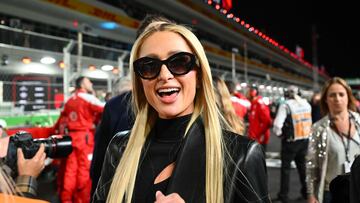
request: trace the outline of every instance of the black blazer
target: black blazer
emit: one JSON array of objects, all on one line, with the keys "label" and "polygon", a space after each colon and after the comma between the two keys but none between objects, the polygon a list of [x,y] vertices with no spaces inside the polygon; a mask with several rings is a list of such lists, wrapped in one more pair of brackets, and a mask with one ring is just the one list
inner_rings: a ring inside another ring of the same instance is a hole
[{"label": "black blazer", "polygon": [[[267,187],[267,174],[264,156],[264,152],[261,146],[254,141],[252,141],[247,138],[225,130],[223,133],[226,147],[230,154],[230,158],[226,159],[224,189],[224,196],[225,202],[270,202]],[[188,203],[195,202],[193,203],[206,202],[205,193],[205,148],[204,127],[201,119],[197,119],[190,129],[186,137],[179,155],[176,161],[176,165],[169,183],[166,194],[176,192]],[[115,171],[127,143],[129,132],[120,132],[113,138],[108,147],[105,158],[100,180],[93,198],[93,202],[105,202],[108,194]],[[148,141],[144,147],[148,147]]]},{"label": "black blazer", "polygon": [[360,163],[360,155],[358,155],[355,159],[351,167],[350,184],[350,203],[356,203],[360,202]]},{"label": "black blazer", "polygon": [[134,116],[131,107],[131,92],[129,91],[114,97],[107,102],[104,108],[101,121],[99,125],[96,130],[95,137],[95,143],[92,162],[91,163],[90,175],[92,179],[92,187],[91,194],[93,194],[96,188],[99,179],[101,174],[101,168],[103,164],[106,149],[110,141],[114,135],[118,132],[127,130],[131,130],[134,120]]}]

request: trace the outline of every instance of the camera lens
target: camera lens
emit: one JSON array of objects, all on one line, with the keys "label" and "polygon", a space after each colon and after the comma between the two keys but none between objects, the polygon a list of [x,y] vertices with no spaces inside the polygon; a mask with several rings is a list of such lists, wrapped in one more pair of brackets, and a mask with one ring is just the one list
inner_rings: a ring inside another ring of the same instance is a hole
[{"label": "camera lens", "polygon": [[38,139],[34,139],[34,143],[38,144],[40,147],[40,145],[42,142],[45,146],[45,152],[47,156],[47,157],[54,158],[62,158],[68,156],[72,151],[72,140],[70,136],[52,136],[50,137],[45,139],[43,138]]}]

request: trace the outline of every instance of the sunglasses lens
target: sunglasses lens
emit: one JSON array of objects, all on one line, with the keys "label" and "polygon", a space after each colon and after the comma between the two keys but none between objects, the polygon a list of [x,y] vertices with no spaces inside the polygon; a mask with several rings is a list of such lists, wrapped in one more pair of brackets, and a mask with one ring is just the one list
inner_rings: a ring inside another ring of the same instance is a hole
[{"label": "sunglasses lens", "polygon": [[162,65],[165,64],[171,73],[175,75],[182,75],[186,74],[195,66],[196,60],[194,55],[190,53],[185,52],[182,52],[175,54],[168,58],[168,59],[161,61],[161,60],[148,57],[145,57],[135,60],[133,64],[135,72],[141,77],[144,79],[153,79],[159,75]]},{"label": "sunglasses lens", "polygon": [[191,54],[186,53],[182,53],[178,55],[174,55],[168,62],[168,67],[171,72],[176,75],[182,75],[187,73],[193,68],[195,60],[193,58]]},{"label": "sunglasses lens", "polygon": [[135,61],[134,63],[134,67],[136,71],[142,78],[149,79],[155,78],[158,74],[159,71],[161,67],[161,63],[150,58],[142,58],[140,59]]}]

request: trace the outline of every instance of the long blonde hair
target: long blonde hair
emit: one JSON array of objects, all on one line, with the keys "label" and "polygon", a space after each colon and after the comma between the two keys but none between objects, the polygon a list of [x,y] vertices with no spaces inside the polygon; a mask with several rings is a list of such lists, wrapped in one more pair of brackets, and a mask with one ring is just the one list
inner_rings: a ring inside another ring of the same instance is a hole
[{"label": "long blonde hair", "polygon": [[236,115],[235,110],[232,104],[231,97],[230,93],[225,83],[222,79],[217,76],[214,76],[213,78],[215,89],[216,97],[216,101],[218,105],[222,112],[222,114],[227,122],[225,125],[232,131],[237,133],[241,135],[244,133],[244,125],[241,119]]},{"label": "long blonde hair", "polygon": [[149,104],[146,99],[140,79],[136,76],[133,70],[133,61],[138,58],[138,53],[143,42],[151,35],[156,32],[167,31],[173,32],[178,34],[184,38],[192,49],[198,60],[199,89],[197,88],[194,104],[194,111],[185,133],[185,135],[198,116],[201,116],[204,124],[206,149],[206,184],[205,188],[206,196],[206,202],[211,203],[221,203],[224,201],[223,196],[223,185],[224,147],[219,115],[219,111],[216,105],[215,95],[213,89],[210,67],[203,48],[200,42],[194,34],[186,27],[169,22],[159,21],[154,21],[147,26],[137,39],[134,44],[132,49],[129,63],[133,86],[133,98],[134,110],[136,113],[136,119],[130,135],[129,140],[122,157],[117,167],[106,202],[116,203],[124,201],[130,203],[132,198],[141,152],[146,139],[157,117],[157,113]]}]

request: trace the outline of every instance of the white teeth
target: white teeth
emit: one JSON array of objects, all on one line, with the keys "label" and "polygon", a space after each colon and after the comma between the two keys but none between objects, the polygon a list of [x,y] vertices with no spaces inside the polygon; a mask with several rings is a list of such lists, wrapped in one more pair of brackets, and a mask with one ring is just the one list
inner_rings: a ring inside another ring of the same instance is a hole
[{"label": "white teeth", "polygon": [[165,89],[161,89],[157,91],[160,93],[166,93],[174,91],[179,91],[179,88],[169,88]]}]

